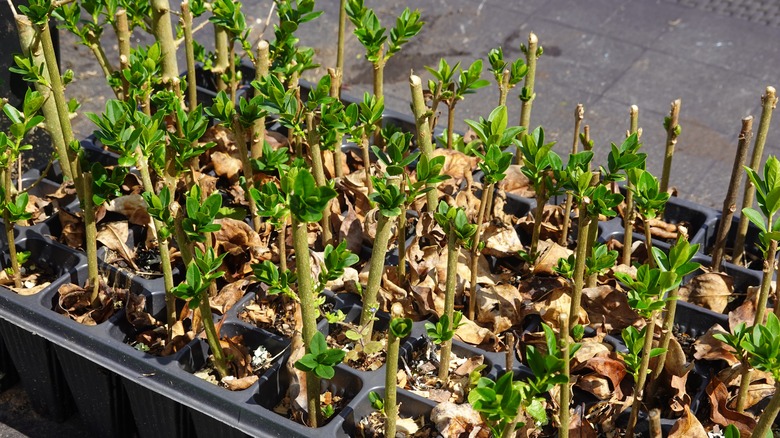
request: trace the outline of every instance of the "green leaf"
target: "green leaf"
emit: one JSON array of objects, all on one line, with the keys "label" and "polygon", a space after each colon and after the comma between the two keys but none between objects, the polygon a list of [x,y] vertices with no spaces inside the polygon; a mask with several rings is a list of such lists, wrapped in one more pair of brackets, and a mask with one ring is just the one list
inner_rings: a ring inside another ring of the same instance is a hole
[{"label": "green leaf", "polygon": [[744,215],[755,225],[762,231],[767,232],[767,229],[765,224],[763,218],[759,212],[751,208],[744,208],[741,213]]}]

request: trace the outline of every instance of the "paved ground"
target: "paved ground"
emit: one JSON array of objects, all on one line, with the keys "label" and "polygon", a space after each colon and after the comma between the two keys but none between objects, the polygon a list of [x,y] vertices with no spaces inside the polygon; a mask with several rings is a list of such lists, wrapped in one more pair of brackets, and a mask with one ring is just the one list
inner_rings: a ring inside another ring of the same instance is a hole
[{"label": "paved ground", "polygon": [[[501,46],[509,59],[520,57],[519,46],[533,30],[546,50],[538,64],[537,93],[531,124],[543,124],[549,136],[559,140],[561,154],[570,148],[573,108],[582,102],[601,158],[610,143],[620,141],[628,124],[628,105],[639,105],[650,170],[660,173],[665,134],[661,124],[672,100],[682,98],[681,122],[682,129],[670,183],[680,188],[681,196],[711,206],[721,206],[731,168],[741,118],[749,114],[760,116],[760,97],[767,85],[780,86],[780,11],[772,0],[587,0],[417,0],[413,2],[366,0],[388,27],[407,2],[421,9],[426,24],[420,36],[389,61],[386,73],[387,107],[408,113],[409,91],[407,80],[410,69],[423,74],[425,65],[435,65],[442,56],[450,62],[468,63],[487,54],[491,48]],[[62,58],[65,66],[76,70],[76,79],[67,94],[81,101],[84,111],[100,111],[110,95],[87,48],[75,46],[74,38],[63,34]],[[318,61],[326,67],[335,64],[336,0],[319,1],[325,16],[301,29],[302,43],[316,48]],[[371,71],[356,40],[349,39],[345,92],[358,95],[371,87]],[[458,119],[486,116],[497,102],[497,91],[492,87],[466,99],[458,108]],[[0,436],[42,436],[48,425],[27,430],[13,413],[0,412]],[[246,0],[243,5],[250,22],[266,19],[271,0]],[[780,120],[771,130],[766,153],[780,154]],[[90,123],[82,116],[74,122],[79,136],[91,132]],[[512,118],[519,118],[519,103],[516,89],[509,99]],[[198,38],[204,42],[212,41],[207,29]],[[323,69],[308,75],[315,80]],[[138,42],[149,40],[137,35]]]}]

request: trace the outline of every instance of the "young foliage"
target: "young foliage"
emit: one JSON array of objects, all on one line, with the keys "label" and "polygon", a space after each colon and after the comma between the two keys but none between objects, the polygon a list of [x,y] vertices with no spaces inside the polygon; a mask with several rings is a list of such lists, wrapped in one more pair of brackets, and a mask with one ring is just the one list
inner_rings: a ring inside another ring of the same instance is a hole
[{"label": "young foliage", "polygon": [[372,177],[374,192],[369,195],[369,199],[376,204],[381,214],[388,218],[400,215],[406,199],[405,195],[398,185],[389,183],[388,179],[383,177]]},{"label": "young foliage", "polygon": [[[646,331],[647,326],[643,327],[641,331],[633,326],[628,326],[620,333],[628,351],[624,353],[619,353],[623,359],[627,369],[631,374],[636,382],[639,377],[642,359],[641,355],[645,341]],[[661,348],[654,348],[650,350],[650,358],[663,354],[664,350]],[[650,373],[649,369],[645,372]]]},{"label": "young foliage", "polygon": [[364,6],[363,0],[348,0],[346,6],[347,16],[355,26],[355,34],[358,40],[364,47],[366,51],[366,58],[372,63],[376,64],[385,62],[396,53],[412,38],[420,32],[424,23],[420,19],[420,10],[411,11],[408,7],[397,17],[395,26],[390,31],[388,36],[386,28],[382,27],[378,18],[373,10]]},{"label": "young foliage", "polygon": [[601,167],[601,172],[604,177],[604,181],[620,181],[625,178],[620,172],[627,173],[631,169],[644,169],[647,155],[643,153],[638,152],[642,145],[639,141],[637,133],[633,133],[623,141],[619,147],[611,142],[611,150],[608,159],[608,164],[607,168]]},{"label": "young foliage", "polygon": [[595,244],[593,247],[591,256],[586,259],[586,275],[601,274],[614,266],[619,254],[614,250],[609,250],[605,244]]},{"label": "young foliage", "polygon": [[508,115],[506,106],[500,105],[491,111],[487,119],[480,117],[478,121],[470,120],[464,122],[474,131],[481,142],[486,151],[490,145],[495,145],[503,149],[517,144],[517,137],[523,132],[525,128],[518,126],[508,126]]},{"label": "young foliage", "polygon": [[770,240],[780,240],[780,221],[775,221],[775,216],[780,208],[780,160],[773,156],[769,156],[764,166],[763,173],[763,177],[756,171],[748,167],[744,167],[748,176],[755,187],[756,191],[756,200],[759,206],[760,213],[754,209],[750,208],[743,208],[742,213],[761,230],[760,239],[764,253],[768,250]]},{"label": "young foliage", "polygon": [[317,186],[313,176],[307,168],[299,169],[292,185],[292,190],[289,194],[289,204],[291,213],[299,222],[317,222],[321,220],[323,212],[329,201],[337,196],[337,194],[333,187],[333,180],[324,186]]},{"label": "young foliage", "polygon": [[492,73],[497,83],[501,84],[503,80],[503,73],[506,69],[510,72],[508,84],[509,88],[512,88],[524,78],[528,72],[528,68],[524,59],[519,58],[513,62],[504,59],[503,49],[501,47],[497,47],[488,51],[488,61],[490,65],[489,71]]},{"label": "young foliage", "polygon": [[342,277],[346,268],[354,265],[359,261],[359,257],[346,248],[347,240],[343,240],[335,247],[329,244],[324,248],[323,257],[323,263],[318,278],[318,284],[316,288],[317,292],[320,292],[328,282],[336,280]]},{"label": "young foliage", "polygon": [[185,202],[186,210],[186,216],[182,222],[182,226],[188,239],[193,242],[205,242],[206,238],[205,234],[211,232],[217,231],[221,229],[221,225],[213,223],[219,213],[222,203],[222,195],[218,192],[214,193],[202,201],[201,191],[199,185],[194,185],[187,194]]},{"label": "young foliage", "polygon": [[277,265],[269,260],[266,260],[261,263],[252,265],[253,273],[256,279],[261,283],[265,284],[268,288],[266,292],[267,295],[277,295],[281,294],[291,299],[296,300],[298,299],[297,295],[291,286],[296,282],[295,274],[288,270],[281,272]]},{"label": "young foliage", "polygon": [[469,223],[464,210],[458,207],[452,207],[443,201],[440,201],[437,211],[434,214],[434,218],[447,234],[453,232],[461,244],[465,246],[469,244],[471,239],[477,230],[477,225]]},{"label": "young foliage", "polygon": [[317,331],[309,343],[309,352],[300,359],[294,363],[296,368],[302,371],[314,373],[318,377],[324,379],[330,379],[334,377],[335,373],[335,366],[342,362],[346,354],[345,350],[328,348],[324,335]]},{"label": "young foliage", "polygon": [[189,300],[190,304],[193,308],[197,307],[203,299],[207,299],[208,295],[207,293],[210,286],[213,281],[223,276],[225,272],[219,270],[227,253],[216,256],[214,249],[209,247],[204,254],[197,246],[195,249],[195,256],[187,267],[185,278],[185,282],[179,284],[171,291],[174,295],[185,300]]},{"label": "young foliage", "polygon": [[435,344],[441,344],[451,340],[456,332],[457,328],[461,325],[461,321],[463,316],[462,312],[456,311],[453,314],[453,319],[451,324],[449,318],[446,314],[443,314],[435,324],[429,322],[425,325],[428,336]]},{"label": "young foliage", "polygon": [[634,200],[637,210],[644,219],[651,219],[655,218],[661,214],[670,196],[669,193],[661,192],[658,180],[650,172],[636,168],[629,172],[629,178],[635,189]]}]

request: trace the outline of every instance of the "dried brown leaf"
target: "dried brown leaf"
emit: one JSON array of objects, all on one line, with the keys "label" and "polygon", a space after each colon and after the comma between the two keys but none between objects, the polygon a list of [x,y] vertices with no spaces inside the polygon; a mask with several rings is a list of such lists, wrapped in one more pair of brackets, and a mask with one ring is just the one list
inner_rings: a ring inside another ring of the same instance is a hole
[{"label": "dried brown leaf", "polygon": [[134,261],[135,255],[134,250],[127,246],[129,235],[129,227],[127,221],[117,221],[102,224],[98,230],[97,235],[97,240],[109,249],[117,253],[137,271],[139,269]]},{"label": "dried brown leaf", "polygon": [[494,221],[491,221],[483,232],[482,239],[485,243],[485,247],[482,254],[491,255],[497,257],[504,257],[515,256],[523,247],[516,230],[506,223]]},{"label": "dried brown leaf", "polygon": [[227,284],[217,293],[217,295],[209,298],[210,308],[219,314],[224,314],[239,300],[243,297],[252,281],[245,278]]},{"label": "dried brown leaf", "polygon": [[688,406],[684,406],[684,415],[676,421],[671,430],[667,438],[679,438],[700,437],[704,437],[708,436],[706,431],[695,415],[691,412]]},{"label": "dried brown leaf", "polygon": [[709,398],[712,407],[710,415],[711,421],[724,427],[734,423],[742,436],[749,436],[757,424],[755,419],[746,414],[742,414],[728,408],[727,403],[729,398],[729,394],[726,387],[718,378],[713,377],[705,390]]},{"label": "dried brown leaf", "polygon": [[734,281],[732,277],[726,274],[722,273],[711,272],[702,274],[692,278],[688,284],[680,288],[680,299],[699,306],[721,313],[726,309],[734,289]]},{"label": "dried brown leaf", "polygon": [[123,215],[127,217],[129,223],[137,225],[146,226],[151,223],[151,219],[147,211],[147,205],[141,194],[128,194],[111,200],[106,207],[107,211],[115,212]]},{"label": "dried brown leaf", "polygon": [[708,330],[705,334],[697,339],[694,344],[695,353],[694,358],[698,360],[725,360],[730,365],[740,362],[733,354],[733,350],[720,340],[715,339],[713,335],[718,333],[723,334],[727,334],[726,330],[719,325],[715,325]]},{"label": "dried brown leaf", "polygon": [[214,168],[215,174],[221,177],[226,177],[232,184],[238,181],[239,172],[241,172],[242,168],[241,160],[226,153],[219,151],[211,153],[211,158]]},{"label": "dried brown leaf", "polygon": [[600,286],[595,288],[587,288],[583,289],[582,294],[583,306],[587,311],[590,321],[594,323],[603,324],[607,331],[619,331],[631,325],[639,324],[642,318],[628,305],[627,295],[610,286]]}]

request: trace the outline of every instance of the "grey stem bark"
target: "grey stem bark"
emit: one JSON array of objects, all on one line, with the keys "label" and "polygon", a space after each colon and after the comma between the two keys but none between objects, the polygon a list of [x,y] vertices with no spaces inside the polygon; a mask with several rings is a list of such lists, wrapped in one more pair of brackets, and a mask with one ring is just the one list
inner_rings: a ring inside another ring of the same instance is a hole
[{"label": "grey stem bark", "polygon": [[715,272],[719,272],[726,245],[726,240],[732,224],[732,219],[736,210],[737,192],[741,183],[744,172],[743,167],[749,146],[750,138],[752,134],[752,125],[753,117],[749,116],[742,119],[742,127],[739,136],[738,145],[728,189],[727,194],[724,200],[723,209],[714,247],[712,251],[712,262],[711,267]]},{"label": "grey stem bark", "polygon": [[677,99],[671,103],[669,122],[667,129],[666,148],[664,159],[662,178],[661,177],[660,188],[661,192],[665,192],[668,190],[668,186],[674,152],[679,132],[678,125],[679,114],[681,103],[681,99]]},{"label": "grey stem bark", "polygon": [[[762,113],[758,128],[751,160],[749,167],[753,169],[759,169],[760,167],[767,135],[771,121],[773,111],[776,107],[777,101],[776,91],[774,87],[768,86],[762,98]],[[737,231],[732,260],[733,264],[738,264],[743,263],[745,240],[749,224],[747,217],[741,214],[739,225]],[[749,208],[753,206],[755,194],[755,188],[750,180],[748,179],[745,187],[742,208]]]}]

